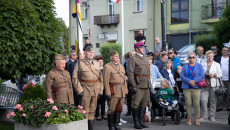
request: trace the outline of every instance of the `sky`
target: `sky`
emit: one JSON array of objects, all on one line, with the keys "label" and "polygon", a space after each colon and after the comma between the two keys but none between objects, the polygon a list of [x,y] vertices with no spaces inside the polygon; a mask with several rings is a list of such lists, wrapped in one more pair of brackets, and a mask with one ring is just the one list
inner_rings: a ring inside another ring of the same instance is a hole
[{"label": "sky", "polygon": [[63,20],[64,20],[67,27],[69,27],[69,0],[54,0],[55,5],[54,5],[56,8],[57,17],[63,18]]}]

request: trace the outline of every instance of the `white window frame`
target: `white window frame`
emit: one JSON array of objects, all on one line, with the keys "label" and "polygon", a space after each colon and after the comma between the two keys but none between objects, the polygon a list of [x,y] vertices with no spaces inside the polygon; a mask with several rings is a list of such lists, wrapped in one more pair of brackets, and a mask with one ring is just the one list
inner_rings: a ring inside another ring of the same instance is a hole
[{"label": "white window frame", "polygon": [[[113,15],[114,13],[114,2],[112,0],[108,0],[108,13],[109,15]],[[111,11],[112,9],[112,14],[110,14],[110,4],[112,8]]]},{"label": "white window frame", "polygon": [[[136,11],[138,12],[142,12],[143,10],[143,0],[136,0]],[[139,8],[138,10],[138,6],[139,4]]]},{"label": "white window frame", "polygon": [[88,13],[87,15],[88,11],[88,6],[87,2],[83,2],[83,5],[84,9],[83,7],[84,11],[84,17],[85,19],[88,18]]}]

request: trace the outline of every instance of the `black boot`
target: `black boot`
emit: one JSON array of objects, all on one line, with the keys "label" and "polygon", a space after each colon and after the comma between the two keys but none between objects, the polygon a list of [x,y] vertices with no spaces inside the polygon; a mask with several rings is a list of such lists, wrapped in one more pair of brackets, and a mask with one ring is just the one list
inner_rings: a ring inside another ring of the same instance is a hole
[{"label": "black boot", "polygon": [[128,112],[124,115],[126,116],[130,116],[131,115],[131,111],[126,111]]},{"label": "black boot", "polygon": [[134,128],[138,129],[142,129],[142,127],[139,123],[138,118],[138,108],[132,108],[132,113],[134,124]]},{"label": "black boot", "polygon": [[115,130],[114,125],[114,114],[108,114],[107,116],[108,120],[108,124],[109,130]]},{"label": "black boot", "polygon": [[93,130],[94,122],[94,120],[88,120],[88,130]]},{"label": "black boot", "polygon": [[120,126],[119,128],[120,118],[120,114],[122,113],[116,112],[115,112],[114,116],[115,115],[114,119],[115,123],[115,127],[114,125],[115,130],[121,130]]},{"label": "black boot", "polygon": [[143,128],[149,128],[149,126],[148,126],[145,124],[144,124],[143,120],[146,109],[146,107],[139,107],[138,117],[139,119],[139,123],[142,127]]}]

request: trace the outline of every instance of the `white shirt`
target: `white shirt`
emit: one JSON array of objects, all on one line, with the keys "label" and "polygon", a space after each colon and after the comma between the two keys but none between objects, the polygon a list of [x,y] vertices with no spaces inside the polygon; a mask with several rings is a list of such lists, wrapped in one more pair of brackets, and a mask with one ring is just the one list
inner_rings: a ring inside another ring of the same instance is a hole
[{"label": "white shirt", "polygon": [[201,57],[200,59],[197,55],[196,59],[197,58],[198,63],[201,63]]},{"label": "white shirt", "polygon": [[137,51],[136,54],[142,58],[143,56],[143,55],[138,53]]},{"label": "white shirt", "polygon": [[229,80],[229,56],[228,58],[224,58],[222,55],[221,60],[221,68],[223,76],[222,77],[223,82],[224,81]]}]

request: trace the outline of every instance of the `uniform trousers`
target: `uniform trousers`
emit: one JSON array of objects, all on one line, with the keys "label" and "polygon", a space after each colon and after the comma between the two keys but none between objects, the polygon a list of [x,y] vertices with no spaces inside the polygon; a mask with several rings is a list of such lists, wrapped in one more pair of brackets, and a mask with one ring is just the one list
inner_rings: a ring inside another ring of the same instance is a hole
[{"label": "uniform trousers", "polygon": [[116,111],[116,106],[120,100],[121,110],[123,110],[123,106],[125,99],[125,97],[113,97],[113,95],[111,99],[108,103],[108,109],[107,114],[115,114],[113,113],[117,112],[121,113],[121,111]]},{"label": "uniform trousers", "polygon": [[85,117],[86,115],[86,119],[90,120],[94,120],[94,117],[97,104],[97,96],[87,96],[83,95],[82,100],[82,104],[83,108],[86,112]]},{"label": "uniform trousers", "polygon": [[137,92],[136,93],[132,95],[132,102],[133,100],[132,108],[138,108],[139,106],[142,107],[146,107],[147,103],[148,104],[150,97],[150,92],[149,88],[137,88]]}]

